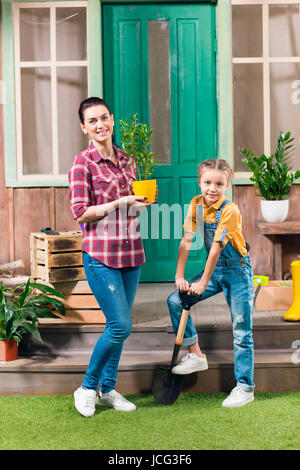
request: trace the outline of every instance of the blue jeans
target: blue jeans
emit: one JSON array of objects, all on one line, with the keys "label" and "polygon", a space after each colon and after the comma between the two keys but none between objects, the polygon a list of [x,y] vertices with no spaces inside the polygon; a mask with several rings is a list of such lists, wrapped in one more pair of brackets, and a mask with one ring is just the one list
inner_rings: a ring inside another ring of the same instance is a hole
[{"label": "blue jeans", "polygon": [[97,389],[100,382],[100,392],[106,393],[114,389],[116,384],[117,371],[125,339],[130,335],[132,326],[131,315],[131,311],[138,285],[140,276],[141,266],[116,269],[104,265],[90,256],[87,252],[83,252],[83,260],[86,276],[90,287],[102,311],[106,318],[106,326],[104,332],[100,337],[96,344],[92,353],[87,371],[82,384],[82,388],[98,390]]},{"label": "blue jeans", "polygon": [[[174,331],[177,332],[181,314],[183,307],[188,308],[200,301],[210,297],[222,291],[230,308],[233,332],[234,366],[234,371],[236,380],[239,387],[246,391],[254,391],[254,385],[253,381],[254,373],[254,346],[252,334],[253,281],[252,266],[248,255],[241,262],[239,258],[219,261],[208,283],[206,290],[202,295],[198,296],[187,295],[187,293],[176,291],[169,296],[168,301],[168,305]],[[190,315],[189,315],[182,345],[187,346],[198,342],[198,336]],[[201,273],[193,278],[190,283],[197,282],[203,277]]]}]

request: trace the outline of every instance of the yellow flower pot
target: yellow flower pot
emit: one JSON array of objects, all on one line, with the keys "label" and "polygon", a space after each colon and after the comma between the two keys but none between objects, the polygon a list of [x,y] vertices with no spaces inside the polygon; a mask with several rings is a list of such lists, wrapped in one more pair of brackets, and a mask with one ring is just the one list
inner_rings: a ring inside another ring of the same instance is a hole
[{"label": "yellow flower pot", "polygon": [[155,200],[156,194],[156,180],[155,179],[151,180],[133,181],[133,190],[135,195],[138,196],[143,196],[148,198],[145,202],[151,202]]}]

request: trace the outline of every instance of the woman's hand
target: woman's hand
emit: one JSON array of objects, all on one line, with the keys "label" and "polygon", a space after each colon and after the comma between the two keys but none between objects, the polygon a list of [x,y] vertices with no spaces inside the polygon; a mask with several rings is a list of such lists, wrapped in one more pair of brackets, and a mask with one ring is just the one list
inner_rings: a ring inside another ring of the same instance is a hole
[{"label": "woman's hand", "polygon": [[144,206],[146,198],[147,197],[131,195],[129,196],[121,197],[118,202],[119,202],[119,205],[126,205],[129,207],[138,203],[143,203]]},{"label": "woman's hand", "polygon": [[206,289],[206,285],[201,282],[201,279],[200,281],[196,283],[192,283],[188,290],[187,294],[189,295],[200,296]]},{"label": "woman's hand", "polygon": [[187,292],[189,289],[189,282],[184,279],[184,277],[177,277],[179,278],[175,278],[175,282],[177,289],[181,292]]}]

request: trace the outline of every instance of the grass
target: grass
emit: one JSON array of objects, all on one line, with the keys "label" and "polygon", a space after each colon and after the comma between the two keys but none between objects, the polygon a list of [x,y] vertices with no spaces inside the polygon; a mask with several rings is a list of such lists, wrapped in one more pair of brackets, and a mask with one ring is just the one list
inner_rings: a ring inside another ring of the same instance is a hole
[{"label": "grass", "polygon": [[107,408],[97,408],[95,415],[91,418],[84,418],[75,410],[73,396],[0,396],[0,450],[181,450],[291,450],[300,449],[300,391],[281,393],[256,393],[255,401],[241,408],[231,409],[222,408],[221,404],[226,395],[222,393],[210,394],[181,394],[176,403],[168,407],[157,406],[151,395],[127,395],[138,407],[136,412],[126,413]]}]

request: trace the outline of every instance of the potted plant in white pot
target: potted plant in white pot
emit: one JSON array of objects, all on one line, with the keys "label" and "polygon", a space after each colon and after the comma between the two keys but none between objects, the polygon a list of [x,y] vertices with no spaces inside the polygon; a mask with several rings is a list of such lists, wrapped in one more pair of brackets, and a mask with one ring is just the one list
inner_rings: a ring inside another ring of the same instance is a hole
[{"label": "potted plant in white pot", "polygon": [[286,218],[288,214],[289,204],[287,197],[290,191],[292,183],[300,177],[300,170],[292,171],[290,164],[290,159],[295,149],[294,142],[295,139],[290,136],[290,132],[284,133],[280,131],[276,150],[274,154],[267,156],[263,154],[257,158],[250,150],[244,148],[239,151],[245,156],[241,159],[249,168],[253,174],[250,178],[254,185],[259,191],[258,195],[264,197],[261,201],[261,210],[263,218],[267,222],[283,222]]},{"label": "potted plant in white pot", "polygon": [[[29,277],[27,283],[10,288],[0,284],[0,360],[9,361],[17,359],[18,355],[18,344],[26,333],[30,333],[41,342],[42,342],[37,323],[39,318],[51,318],[56,317],[55,313],[50,308],[50,307],[63,315],[65,314],[65,306],[57,297],[66,300],[65,296],[54,289],[46,285],[38,283],[31,283]],[[36,292],[37,288],[40,293]]]},{"label": "potted plant in white pot", "polygon": [[147,197],[147,202],[151,202],[155,200],[156,194],[156,179],[148,179],[154,170],[154,166],[156,162],[154,158],[154,153],[149,150],[152,139],[152,129],[148,129],[147,124],[139,122],[137,114],[124,120],[120,120],[120,128],[122,147],[128,156],[130,156],[134,163],[138,178],[138,180],[133,182],[133,191],[136,196],[143,196]]}]

